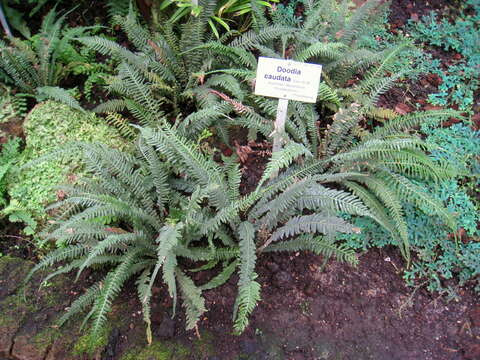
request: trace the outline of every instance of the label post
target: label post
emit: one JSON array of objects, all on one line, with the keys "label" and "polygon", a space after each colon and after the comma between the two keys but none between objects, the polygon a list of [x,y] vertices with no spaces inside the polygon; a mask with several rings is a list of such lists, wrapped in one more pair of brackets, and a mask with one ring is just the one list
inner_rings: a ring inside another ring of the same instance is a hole
[{"label": "label post", "polygon": [[277,109],[276,117],[274,125],[274,130],[272,134],[273,136],[273,146],[272,151],[274,153],[280,150],[285,141],[285,123],[287,115],[288,107],[288,99],[279,99]]}]

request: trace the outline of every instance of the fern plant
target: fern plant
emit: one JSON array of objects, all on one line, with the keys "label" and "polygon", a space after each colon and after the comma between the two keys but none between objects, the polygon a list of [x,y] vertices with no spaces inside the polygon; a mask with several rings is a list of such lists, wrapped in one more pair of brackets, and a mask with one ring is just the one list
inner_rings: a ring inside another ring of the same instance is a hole
[{"label": "fern plant", "polygon": [[8,202],[6,198],[7,192],[7,174],[13,169],[19,158],[21,153],[20,148],[20,138],[14,138],[8,140],[2,147],[0,154],[0,208],[4,208]]},{"label": "fern plant", "polygon": [[[461,118],[459,111],[447,110],[416,112],[401,116],[391,109],[378,108],[377,104],[380,96],[393,86],[402,72],[386,75],[391,71],[391,67],[402,48],[400,47],[384,52],[385,58],[365,72],[363,80],[348,88],[337,88],[338,99],[337,110],[333,115],[327,111],[319,112],[317,104],[305,104],[292,101],[286,123],[286,143],[301,143],[317,160],[317,164],[306,172],[307,176],[331,174],[337,176],[335,181],[344,189],[348,190],[363,200],[378,223],[392,234],[409,265],[410,258],[408,232],[404,214],[404,204],[409,202],[426,208],[443,218],[446,224],[455,231],[455,221],[442,204],[430,197],[425,189],[426,184],[454,177],[465,168],[459,161],[455,167],[452,163],[440,160],[436,162],[427,156],[433,149],[419,138],[412,130],[423,122],[439,123],[451,117]],[[255,106],[247,106],[217,92],[218,96],[231,103],[238,115],[231,118],[232,122],[247,127],[255,137],[258,132],[267,137],[273,130],[273,123],[267,119],[273,117],[276,110],[276,101],[262,99],[257,97],[251,98],[260,110],[268,116],[263,116],[258,113]],[[370,125],[373,121],[383,122],[384,126],[376,127],[374,131]]]},{"label": "fern plant", "polygon": [[[181,26],[181,31],[179,35],[170,22],[164,22],[151,32],[142,26],[139,22],[132,6],[126,17],[117,16],[114,20],[128,36],[133,49],[128,49],[112,41],[99,36],[91,37],[78,37],[79,41],[90,48],[117,61],[116,75],[109,79],[107,89],[120,97],[102,104],[94,110],[98,112],[118,113],[127,110],[131,113],[144,125],[151,125],[156,123],[164,116],[173,119],[187,115],[202,107],[202,101],[197,99],[193,89],[203,83],[205,72],[210,69],[213,59],[202,49],[193,50],[211,38],[206,30],[209,17],[214,11],[216,2],[211,0],[204,0],[202,13]],[[222,82],[223,77],[218,76],[210,81]]]},{"label": "fern plant", "polygon": [[26,40],[22,40],[18,38],[10,38],[5,41],[0,40],[0,74],[6,81],[19,89],[24,93],[32,95],[38,100],[43,100],[47,98],[62,102],[78,110],[82,110],[78,102],[64,89],[58,86],[69,73],[75,64],[70,57],[71,63],[64,63],[59,59],[67,53],[71,54],[78,54],[71,43],[73,38],[86,34],[88,27],[63,28],[63,23],[65,19],[65,15],[58,17],[56,12],[53,8],[43,19],[40,32]]},{"label": "fern plant", "polygon": [[[405,115],[399,115],[392,111],[377,108],[375,104],[380,94],[393,84],[396,76],[382,77],[374,70],[370,71],[362,82],[348,91],[344,102],[332,116],[316,112],[316,106],[294,102],[290,110],[286,125],[287,132],[286,149],[292,146],[302,144],[316,160],[305,159],[305,165],[296,165],[299,180],[304,176],[330,176],[337,185],[361,198],[377,223],[389,231],[397,243],[408,264],[410,260],[409,243],[404,207],[405,203],[412,203],[427,209],[442,218],[451,229],[455,230],[455,219],[442,204],[429,196],[426,185],[453,178],[465,172],[466,166],[459,160],[453,162],[440,159],[435,160],[428,156],[430,152],[439,150],[422,140],[415,130],[423,123],[439,124],[451,117],[462,118],[458,111],[450,110],[438,110],[415,112]],[[255,132],[259,131],[266,136],[274,128],[251,109],[243,112],[244,120],[240,117],[241,124]],[[373,120],[380,120],[384,123],[372,129],[370,125]],[[318,126],[320,118],[323,122]]]},{"label": "fern plant", "polygon": [[378,15],[387,3],[383,0],[368,0],[360,7],[354,11],[350,10],[348,1],[327,0],[321,2],[305,1],[305,19],[303,23],[294,25],[283,22],[283,18],[276,9],[270,10],[270,17],[265,16],[264,12],[255,8],[253,29],[222,46],[217,42],[204,44],[203,48],[208,49],[217,55],[228,59],[227,72],[241,77],[246,80],[253,80],[255,76],[256,62],[252,60],[246,52],[253,50],[261,56],[277,58],[286,58],[303,62],[310,62],[323,64],[323,76],[325,84],[332,88],[342,86],[355,75],[361,73],[387,56],[389,51],[383,51],[375,52],[362,47],[360,39],[371,31],[370,24],[377,22]]},{"label": "fern plant", "polygon": [[[273,120],[276,112],[276,100],[259,97],[252,94],[258,61],[251,53],[274,58],[287,58],[302,62],[318,63],[323,65],[322,78],[317,97],[321,112],[337,111],[342,103],[372,101],[368,108],[369,114],[381,119],[396,116],[395,111],[376,107],[377,97],[406,72],[413,69],[405,69],[386,79],[385,74],[407,46],[403,45],[376,52],[360,47],[358,40],[368,32],[368,26],[375,18],[384,5],[383,0],[369,0],[354,12],[349,11],[346,0],[339,5],[335,0],[322,2],[310,2],[306,4],[305,21],[299,25],[284,24],[275,11],[271,11],[271,19],[266,17],[262,12],[256,11],[254,17],[256,24],[252,30],[234,39],[228,43],[220,41],[209,42],[188,51],[206,50],[216,59],[215,66],[207,73],[205,84],[194,89],[196,96],[206,102],[214,95],[230,105],[235,114],[224,112],[225,123],[249,127],[250,131],[250,138],[255,139],[258,133],[267,137],[273,132]],[[322,120],[317,108],[292,101],[286,126],[286,130],[295,141],[304,143],[317,142],[316,123]],[[362,83],[364,88],[352,90],[349,81],[356,76],[369,78]],[[211,126],[212,122],[204,121],[197,124],[198,130],[202,131],[206,127]],[[208,76],[223,74],[222,83]],[[312,144],[311,151],[316,152],[316,144]]]},{"label": "fern plant", "polygon": [[[234,311],[234,327],[237,332],[243,331],[248,323],[248,318],[260,297],[260,288],[255,271],[256,258],[263,252],[308,250],[354,263],[358,260],[352,251],[335,243],[335,232],[349,233],[359,230],[335,215],[338,210],[357,215],[372,216],[367,207],[354,195],[322,185],[316,176],[299,178],[297,173],[285,172],[273,182],[268,180],[271,174],[290,165],[299,155],[312,156],[301,144],[291,144],[272,158],[258,187],[250,194],[241,196],[239,190],[241,175],[236,158],[223,158],[223,164],[217,163],[201,152],[197,144],[182,136],[177,129],[164,122],[159,128],[141,128],[135,154],[125,153],[97,144],[76,144],[73,148],[82,152],[87,166],[93,176],[84,180],[80,186],[62,188],[69,196],[50,208],[63,211],[46,235],[47,239],[54,239],[60,247],[46,256],[34,267],[29,276],[42,269],[61,264],[47,276],[47,280],[56,275],[76,270],[78,277],[85,268],[103,265],[108,271],[104,277],[73,302],[69,310],[60,320],[60,324],[90,307],[86,320],[90,320],[92,340],[105,324],[113,301],[118,295],[127,280],[135,278],[147,329],[147,340],[151,341],[150,303],[152,285],[161,278],[167,287],[175,309],[179,294],[186,313],[186,329],[195,328],[201,316],[206,310],[202,292],[216,287],[227,281],[234,272],[239,271],[238,294]],[[194,282],[182,259],[207,263],[195,271],[217,266],[220,272],[207,282],[199,285]]]}]

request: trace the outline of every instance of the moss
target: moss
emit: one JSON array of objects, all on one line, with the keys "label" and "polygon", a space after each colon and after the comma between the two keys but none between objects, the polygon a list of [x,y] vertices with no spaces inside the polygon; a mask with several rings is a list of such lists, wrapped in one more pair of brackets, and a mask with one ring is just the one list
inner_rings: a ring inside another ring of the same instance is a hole
[{"label": "moss", "polygon": [[86,354],[92,356],[97,353],[99,353],[106,347],[110,333],[111,329],[110,327],[105,327],[100,334],[95,340],[92,347],[90,345],[90,335],[88,332],[84,335],[78,338],[78,339],[74,345],[72,351],[72,355],[76,356],[80,356]]},{"label": "moss", "polygon": [[122,356],[121,360],[170,360],[172,356],[172,350],[164,344],[158,342],[154,342],[150,345],[142,349],[138,348],[134,348],[123,356]]},{"label": "moss", "polygon": [[46,353],[47,348],[52,344],[54,339],[61,335],[60,334],[58,330],[51,328],[47,328],[47,329],[40,332],[36,334],[35,335],[30,341],[40,353]]},{"label": "moss", "polygon": [[154,341],[150,346],[146,346],[143,348],[135,348],[129,351],[121,357],[121,360],[187,360],[191,358],[192,351],[183,345],[179,343],[166,342],[164,343],[158,341]]},{"label": "moss", "polygon": [[65,293],[58,289],[65,289],[67,286],[66,282],[67,278],[63,276],[57,276],[49,281],[45,284],[42,284],[41,290],[41,302],[47,307],[53,307],[60,304],[64,301],[66,297]]},{"label": "moss", "polygon": [[[62,104],[49,101],[38,105],[30,112],[25,122],[24,127],[26,136],[25,140],[26,144],[25,149],[21,156],[20,165],[24,164],[74,141],[91,142],[103,142],[110,146],[123,149],[127,147],[118,132],[92,113],[83,113]],[[52,159],[27,168],[8,177],[8,189],[11,205],[6,209],[6,213],[17,215],[17,221],[31,222],[25,220],[25,214],[29,215],[37,222],[43,222],[46,217],[44,206],[56,200],[56,194],[55,187],[60,183],[73,182],[84,173],[79,166],[79,158],[74,156],[62,161]],[[30,232],[38,231],[35,226],[30,224]]]},{"label": "moss", "polygon": [[203,356],[201,357],[206,357],[210,355],[214,355],[214,343],[215,339],[213,335],[211,333],[207,332],[203,332],[201,333],[201,337],[200,339],[196,338],[193,342],[193,351],[197,354]]},{"label": "moss", "polygon": [[35,306],[31,304],[25,303],[22,296],[18,295],[12,295],[3,299],[0,303],[0,328],[5,330],[6,329],[14,330],[19,328],[23,324],[27,314],[36,310]]},{"label": "moss", "polygon": [[[0,278],[5,279],[7,279],[7,275],[11,277],[11,272],[14,270],[21,269],[22,272],[28,272],[29,268],[31,267],[31,263],[19,258],[13,257],[12,257],[8,255],[4,256],[0,256]],[[8,274],[4,274],[4,272],[8,272]]]},{"label": "moss", "polygon": [[38,310],[37,306],[32,302],[25,300],[23,294],[17,294],[9,296],[0,301],[0,313],[2,317],[11,314],[12,316],[20,318],[20,314],[23,314],[29,312],[34,312]]},{"label": "moss", "polygon": [[9,328],[13,326],[18,323],[19,323],[19,318],[14,316],[3,313],[1,317],[0,315],[0,328]]}]

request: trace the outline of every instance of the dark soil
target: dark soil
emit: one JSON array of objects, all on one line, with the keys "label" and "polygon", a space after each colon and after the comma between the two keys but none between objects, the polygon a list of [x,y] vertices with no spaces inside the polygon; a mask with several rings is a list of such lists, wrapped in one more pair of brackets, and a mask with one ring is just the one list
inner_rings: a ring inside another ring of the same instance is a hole
[{"label": "dark soil", "polygon": [[392,0],[390,8],[391,12],[389,16],[389,21],[391,29],[396,29],[407,24],[409,20],[416,21],[421,20],[422,16],[428,15],[432,11],[437,11],[443,14],[443,16],[455,16],[458,12],[458,7],[454,4],[461,4],[464,0],[456,0],[452,1],[444,0]]},{"label": "dark soil", "polygon": [[33,259],[36,251],[36,247],[28,236],[21,235],[21,230],[23,227],[21,223],[10,223],[4,219],[0,223],[0,256],[7,255],[18,257],[25,259]]},{"label": "dark soil", "polygon": [[[155,338],[164,341],[173,339],[189,346],[200,341],[211,341],[214,347],[208,353],[192,357],[192,359],[223,359],[305,360],[326,359],[361,360],[365,359],[392,360],[429,360],[480,359],[480,302],[472,290],[468,288],[458,290],[462,300],[447,302],[443,298],[427,292],[422,288],[414,289],[406,287],[401,277],[403,262],[395,249],[373,250],[360,257],[360,265],[356,267],[330,260],[322,270],[323,257],[305,253],[289,254],[261,255],[257,269],[262,287],[262,300],[252,314],[249,328],[240,336],[232,335],[232,311],[237,290],[237,278],[233,278],[222,287],[204,293],[208,311],[198,325],[202,340],[197,339],[194,331],[185,332],[183,315],[179,314],[172,320],[169,316],[171,302],[164,287],[154,288],[152,319],[152,328]],[[126,325],[122,326],[114,340],[114,355],[131,348],[132,338],[144,344],[141,316],[138,312],[140,306],[133,289],[120,296],[125,304],[116,306],[124,314],[130,314]],[[207,281],[204,273],[198,275],[196,282],[201,283]]]},{"label": "dark soil", "polygon": [[332,261],[321,271],[322,258],[309,254],[263,256],[259,266],[259,280],[262,285],[262,301],[254,313],[247,333],[238,338],[230,335],[232,301],[235,293],[235,285],[233,281],[226,286],[206,294],[210,310],[201,326],[214,334],[221,359],[231,359],[236,354],[246,352],[250,348],[259,354],[253,359],[276,358],[263,356],[269,351],[266,343],[274,342],[283,350],[286,359],[480,359],[480,353],[480,313],[480,302],[468,288],[461,291],[462,301],[449,303],[421,289],[416,291],[407,288],[401,279],[399,271],[402,267],[402,260],[396,256],[396,251],[375,250],[361,257],[358,268]]}]

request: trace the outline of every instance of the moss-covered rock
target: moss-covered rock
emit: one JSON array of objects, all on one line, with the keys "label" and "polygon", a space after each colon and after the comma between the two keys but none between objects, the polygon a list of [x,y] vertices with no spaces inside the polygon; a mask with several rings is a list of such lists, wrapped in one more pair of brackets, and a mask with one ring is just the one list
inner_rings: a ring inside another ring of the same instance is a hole
[{"label": "moss-covered rock", "polygon": [[0,354],[9,354],[13,345],[15,336],[21,328],[30,309],[23,301],[19,295],[13,295],[2,299],[0,302]]},{"label": "moss-covered rock", "polygon": [[[94,114],[89,112],[83,113],[64,105],[49,100],[34,107],[25,120],[24,126],[26,146],[21,158],[20,166],[74,141],[93,142],[103,142],[112,147],[123,148],[127,146],[122,139],[119,133]],[[27,224],[26,233],[32,234],[37,231],[36,223],[45,221],[46,217],[44,206],[63,196],[55,191],[55,187],[62,183],[74,182],[83,173],[78,160],[69,156],[68,160],[51,159],[23,170],[9,177],[9,187],[10,205],[3,211],[12,216],[11,220],[22,221]]]},{"label": "moss-covered rock", "polygon": [[106,326],[99,335],[94,340],[93,344],[90,343],[91,337],[88,332],[78,338],[73,346],[71,354],[76,357],[80,357],[86,355],[91,358],[95,358],[99,356],[102,352],[107,344],[111,328]]},{"label": "moss-covered rock", "polygon": [[33,265],[32,263],[21,259],[8,256],[2,256],[0,259],[0,299],[6,296],[13,294],[20,286],[22,281],[25,277],[28,272]]},{"label": "moss-covered rock", "polygon": [[191,351],[183,345],[176,343],[154,341],[150,346],[146,346],[143,348],[135,348],[129,351],[122,356],[121,360],[187,360],[191,359]]},{"label": "moss-covered rock", "polygon": [[58,331],[50,327],[43,328],[41,327],[34,326],[21,329],[20,334],[16,334],[15,339],[11,353],[16,359],[44,360],[54,340],[54,338],[59,336]]}]

